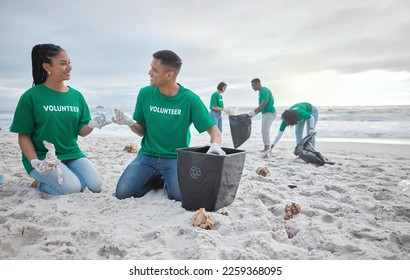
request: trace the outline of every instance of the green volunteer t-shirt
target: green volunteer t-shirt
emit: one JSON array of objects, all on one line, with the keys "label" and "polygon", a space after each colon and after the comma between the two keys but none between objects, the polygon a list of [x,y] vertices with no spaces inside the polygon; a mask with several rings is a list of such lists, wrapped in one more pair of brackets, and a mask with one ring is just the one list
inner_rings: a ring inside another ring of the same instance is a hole
[{"label": "green volunteer t-shirt", "polygon": [[[290,107],[289,110],[295,110],[298,116],[297,123],[301,122],[301,121],[310,119],[311,118],[312,106],[310,103],[302,102],[304,103],[298,103]],[[279,131],[281,131],[283,132],[287,126],[287,124],[283,121],[282,120]]]},{"label": "green volunteer t-shirt", "polygon": [[180,85],[180,89],[176,95],[170,97],[165,95],[160,92],[159,88],[151,86],[144,87],[139,92],[133,116],[134,121],[146,123],[146,132],[141,142],[141,148],[138,155],[145,155],[166,158],[176,158],[177,154],[176,149],[188,147],[190,142],[191,137],[189,128],[192,122],[199,133],[204,132],[215,124],[202,100],[196,94]]},{"label": "green volunteer t-shirt", "polygon": [[267,104],[266,105],[261,111],[262,115],[264,113],[275,113],[276,111],[275,107],[274,106],[274,99],[272,93],[268,88],[264,87],[262,87],[259,91],[259,104],[261,104],[263,100],[267,100]]},{"label": "green volunteer t-shirt", "polygon": [[222,108],[224,108],[223,98],[222,94],[217,93],[219,92],[214,92],[211,97],[210,103],[210,107],[208,107],[212,110],[213,107],[216,106]]},{"label": "green volunteer t-shirt", "polygon": [[[77,142],[79,130],[84,126],[88,124],[91,119],[89,109],[83,96],[80,92],[70,87],[68,91],[64,93],[52,90],[43,84],[40,84],[29,89],[21,96],[16,108],[10,131],[22,134],[30,134],[36,152],[39,159],[44,159],[48,150],[44,147],[43,140],[51,143],[55,145],[57,159],[66,160],[80,158],[85,156],[80,149]],[[22,153],[23,164],[28,174],[33,170],[31,164]]]}]

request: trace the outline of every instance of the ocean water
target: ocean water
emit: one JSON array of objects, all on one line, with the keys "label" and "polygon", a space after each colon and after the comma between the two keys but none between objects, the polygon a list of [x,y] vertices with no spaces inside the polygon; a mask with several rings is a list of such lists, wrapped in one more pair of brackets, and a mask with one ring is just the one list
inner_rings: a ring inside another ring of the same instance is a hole
[{"label": "ocean water", "polygon": [[[381,143],[404,144],[410,145],[410,105],[404,105],[400,106],[369,106],[331,107],[319,106],[319,119],[316,130],[317,132],[317,141],[345,141],[358,142]],[[89,136],[94,137],[128,137],[133,135],[131,131],[125,126],[119,126],[115,124],[111,124],[100,130],[97,129]],[[9,130],[15,109],[7,108],[0,108],[0,133],[10,133]],[[252,127],[252,137],[260,137],[261,115],[259,114],[253,118]],[[288,107],[277,107],[278,115],[272,126],[271,133],[273,139],[279,128],[281,120],[280,115]],[[289,141],[294,140],[294,128],[288,127],[285,131],[281,141]],[[230,129],[228,116],[223,116],[223,137],[230,137]],[[112,108],[92,108],[91,113],[93,117],[100,112],[106,112],[112,110]],[[243,107],[235,108],[236,114],[246,113],[257,106],[247,108]],[[131,117],[133,112],[133,107],[127,108],[119,108]],[[192,126],[191,132],[194,137],[198,137],[199,133]]]}]

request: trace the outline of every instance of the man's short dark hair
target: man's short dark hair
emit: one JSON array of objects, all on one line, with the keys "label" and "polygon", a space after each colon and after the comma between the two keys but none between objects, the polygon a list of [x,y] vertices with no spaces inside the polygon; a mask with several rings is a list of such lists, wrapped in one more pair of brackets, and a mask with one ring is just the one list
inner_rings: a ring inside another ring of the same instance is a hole
[{"label": "man's short dark hair", "polygon": [[161,50],[154,53],[153,56],[156,59],[161,60],[161,63],[170,67],[178,74],[181,68],[182,62],[181,58],[174,52],[170,50]]},{"label": "man's short dark hair", "polygon": [[256,78],[252,80],[251,83],[256,83],[260,84],[261,82],[259,78]]}]

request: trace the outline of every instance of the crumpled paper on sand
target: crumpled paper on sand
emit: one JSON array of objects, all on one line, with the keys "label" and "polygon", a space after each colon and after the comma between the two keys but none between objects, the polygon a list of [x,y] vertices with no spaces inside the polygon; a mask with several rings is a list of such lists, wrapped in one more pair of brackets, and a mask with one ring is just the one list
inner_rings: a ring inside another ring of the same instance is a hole
[{"label": "crumpled paper on sand", "polygon": [[192,219],[192,224],[197,227],[204,229],[211,229],[213,228],[215,224],[215,220],[214,219],[210,214],[206,212],[204,208],[199,208],[195,213]]},{"label": "crumpled paper on sand", "polygon": [[264,176],[262,177],[266,177],[270,172],[267,167],[258,167],[255,172],[259,175]]},{"label": "crumpled paper on sand", "polygon": [[294,215],[301,213],[301,209],[300,205],[299,205],[295,203],[291,203],[290,205],[286,205],[285,208],[285,212],[284,219],[287,220],[288,220],[294,217]]},{"label": "crumpled paper on sand", "polygon": [[131,145],[126,145],[123,150],[124,151],[128,152],[129,153],[136,153],[138,152],[138,148],[137,144],[133,143],[129,144]]}]

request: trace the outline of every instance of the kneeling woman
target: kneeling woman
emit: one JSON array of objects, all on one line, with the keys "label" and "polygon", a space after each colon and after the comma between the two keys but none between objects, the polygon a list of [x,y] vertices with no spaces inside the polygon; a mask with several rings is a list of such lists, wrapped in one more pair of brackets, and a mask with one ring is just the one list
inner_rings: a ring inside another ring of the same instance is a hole
[{"label": "kneeling woman", "polygon": [[[90,111],[82,94],[78,91],[65,85],[63,81],[70,80],[71,64],[68,55],[61,47],[51,44],[42,44],[34,46],[32,53],[33,86],[22,95],[16,109],[10,131],[18,134],[19,145],[22,151],[23,164],[28,174],[35,179],[32,185],[43,192],[54,195],[60,195],[80,192],[87,186],[91,192],[100,192],[102,185],[100,174],[79,148],[77,141],[79,135],[83,137],[91,133],[95,125],[91,122]],[[56,169],[52,170],[43,168],[47,150],[42,141],[46,141],[54,145],[57,158],[62,161],[59,166],[62,173],[58,173]]]}]

